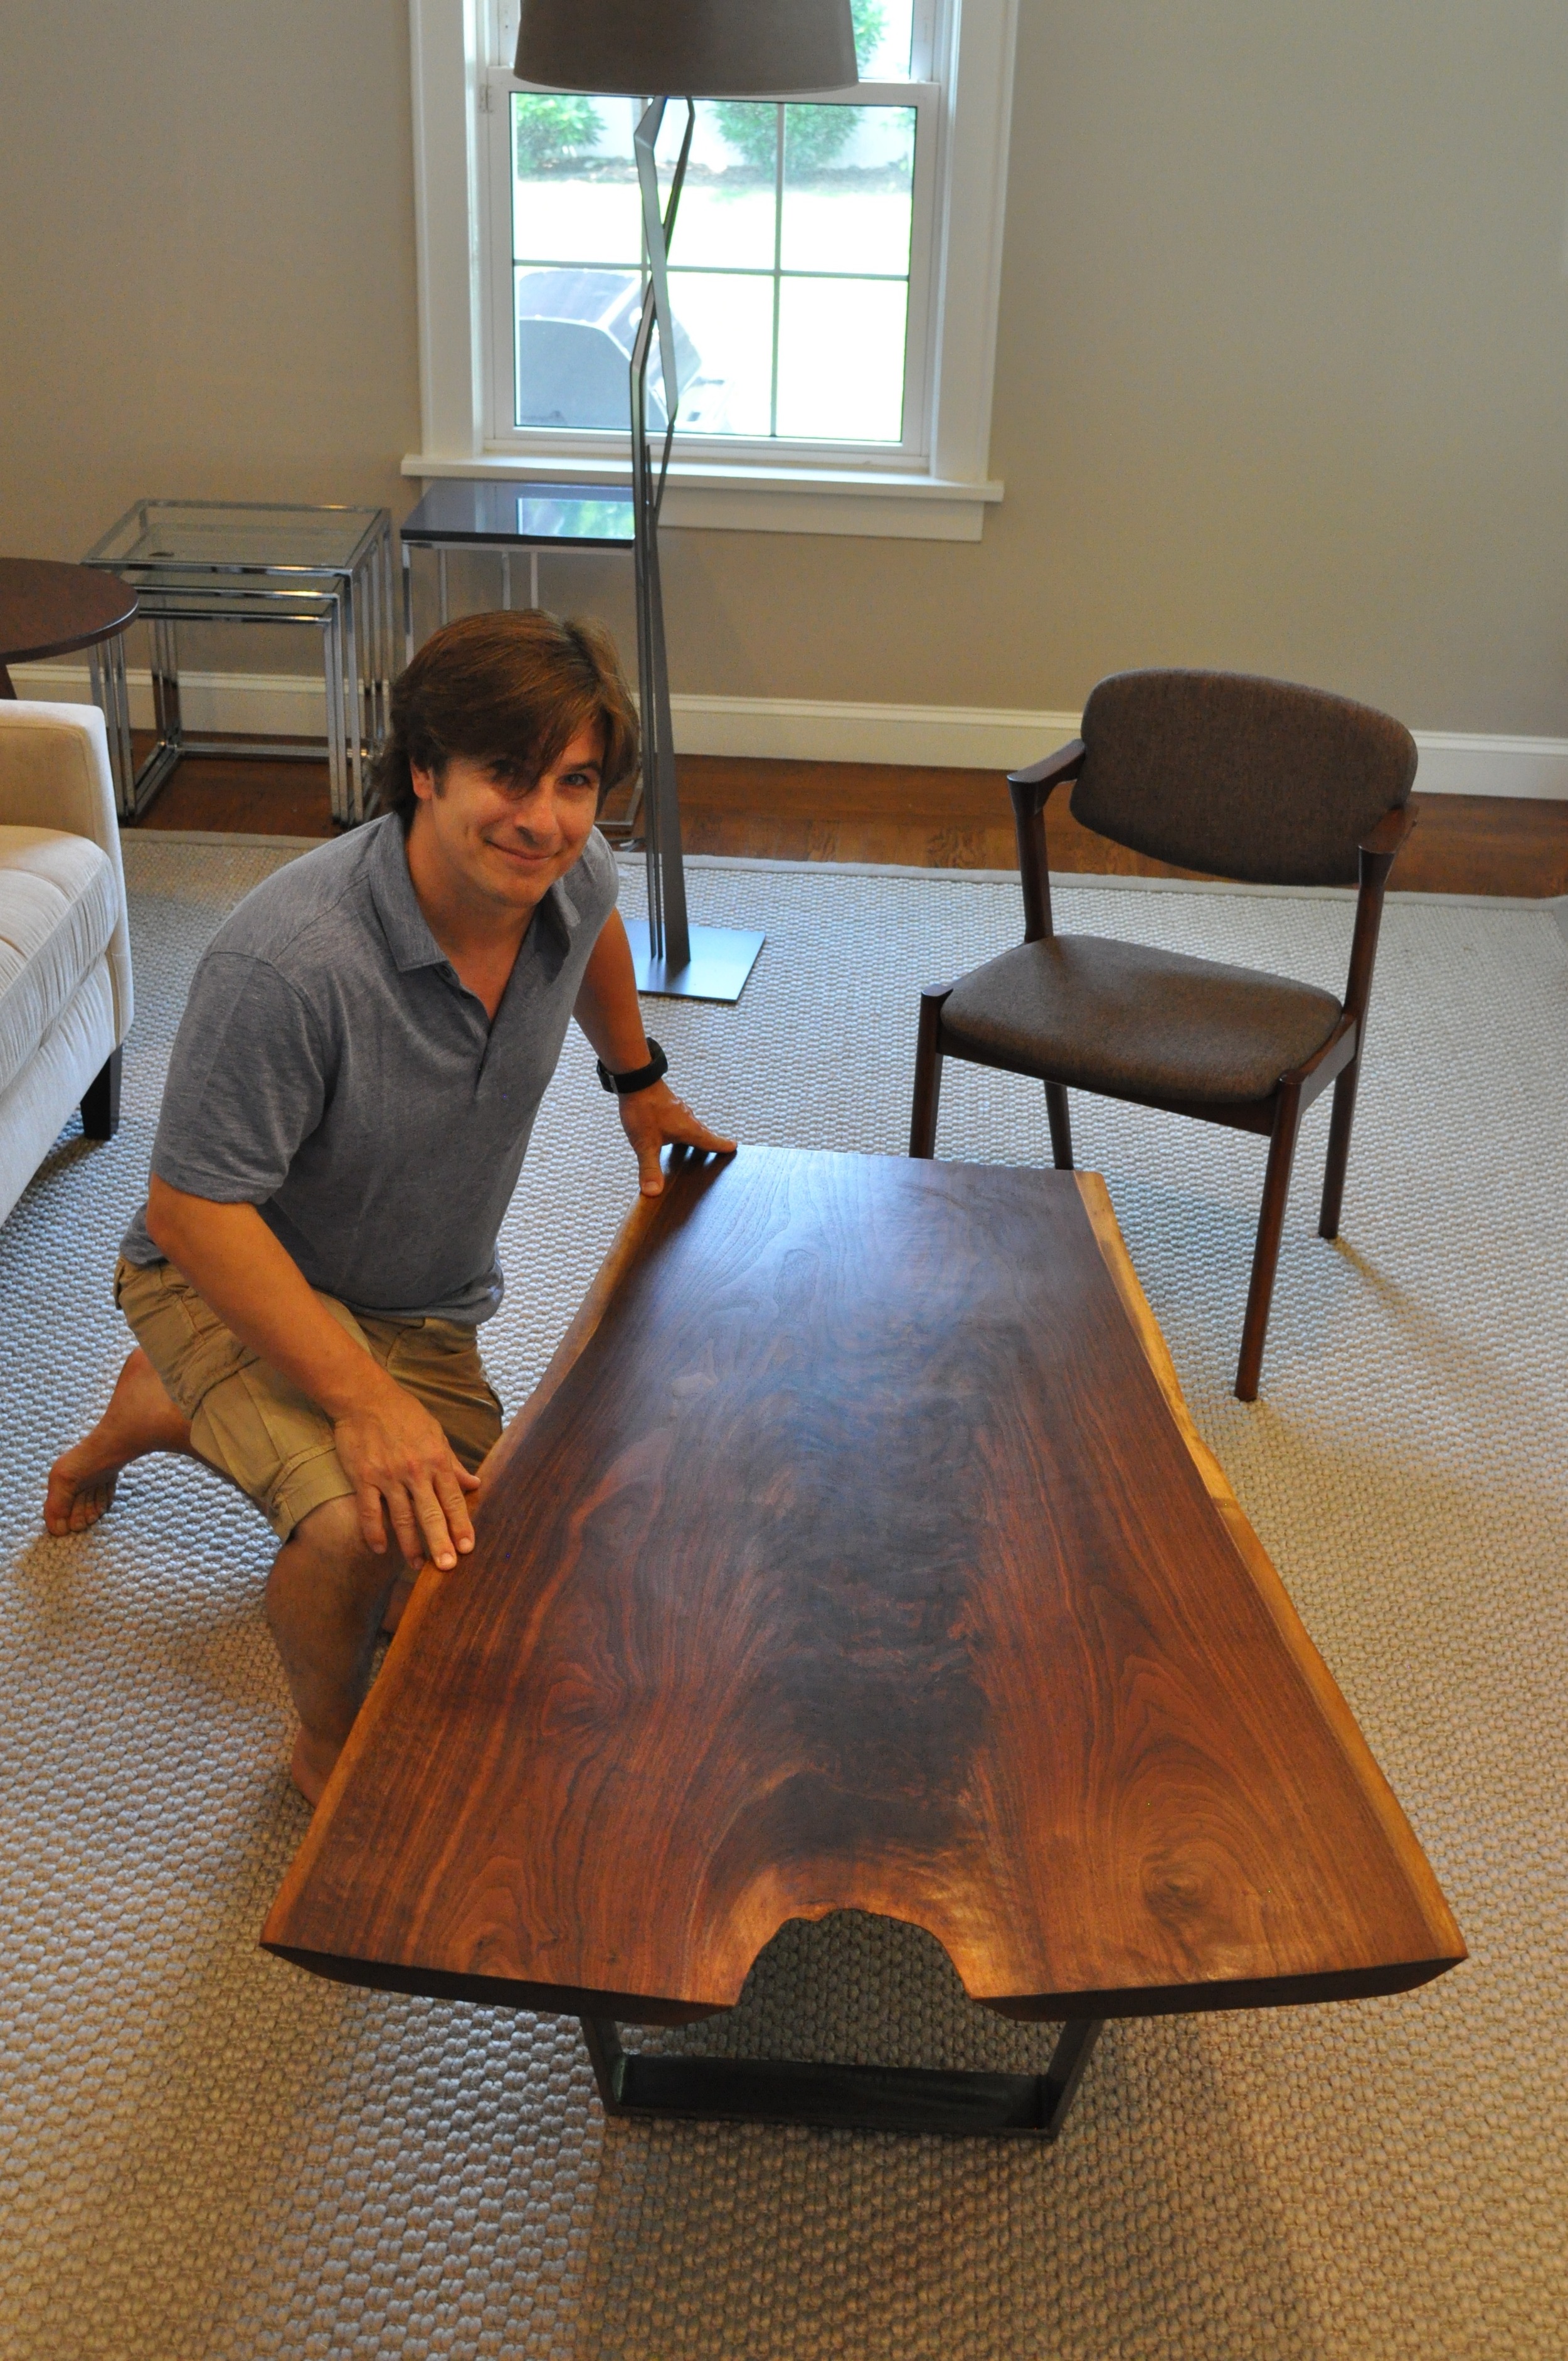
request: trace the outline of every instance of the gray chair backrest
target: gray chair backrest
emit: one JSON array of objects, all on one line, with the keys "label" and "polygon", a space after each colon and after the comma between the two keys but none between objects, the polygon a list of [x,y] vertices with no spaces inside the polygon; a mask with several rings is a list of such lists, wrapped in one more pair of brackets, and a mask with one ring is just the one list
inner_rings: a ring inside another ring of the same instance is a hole
[{"label": "gray chair backrest", "polygon": [[1418,752],[1407,729],[1383,713],[1328,692],[1265,678],[1213,672],[1146,669],[1112,675],[1093,688],[1080,727],[1086,755],[1070,803],[1080,823],[1130,849],[1169,863],[1258,884],[1355,884],[1358,842],[1387,812],[1406,802],[1416,771]]}]

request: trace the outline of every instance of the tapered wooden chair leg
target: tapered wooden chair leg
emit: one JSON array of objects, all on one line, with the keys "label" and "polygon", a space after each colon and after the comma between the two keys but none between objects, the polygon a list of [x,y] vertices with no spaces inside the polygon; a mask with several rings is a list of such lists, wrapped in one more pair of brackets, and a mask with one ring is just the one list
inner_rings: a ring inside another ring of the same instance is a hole
[{"label": "tapered wooden chair leg", "polygon": [[1054,1163],[1058,1169],[1069,1170],[1073,1169],[1073,1154],[1069,1111],[1067,1087],[1059,1083],[1047,1082],[1044,1084]]},{"label": "tapered wooden chair leg", "polygon": [[952,987],[926,987],[921,995],[909,1150],[911,1158],[934,1159],[942,1070],[942,1054],[939,1046],[941,1011]]},{"label": "tapered wooden chair leg", "polygon": [[1280,1088],[1271,1138],[1234,1392],[1237,1398],[1247,1402],[1256,1399],[1300,1114],[1299,1085]]},{"label": "tapered wooden chair leg", "polygon": [[1360,1061],[1359,1055],[1339,1077],[1334,1086],[1318,1235],[1332,1241],[1338,1234],[1356,1098]]}]

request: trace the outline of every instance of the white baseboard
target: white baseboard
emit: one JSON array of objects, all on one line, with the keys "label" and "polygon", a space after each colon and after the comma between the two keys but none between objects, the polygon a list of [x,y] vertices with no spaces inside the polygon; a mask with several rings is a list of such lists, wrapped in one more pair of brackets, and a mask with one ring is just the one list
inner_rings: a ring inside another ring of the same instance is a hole
[{"label": "white baseboard", "polygon": [[[676,695],[672,698],[677,749],[687,753],[1003,770],[1032,761],[1073,736],[1080,719],[1076,713]],[[1420,792],[1568,801],[1568,739],[1417,730]],[[188,672],[181,679],[185,726],[194,733],[241,732],[274,736],[320,736],[323,728],[324,692],[321,682],[305,675]],[[85,664],[50,663],[13,666],[12,676],[20,696],[86,701],[90,679]],[[140,729],[152,725],[150,676],[133,671],[129,677],[133,723]]]},{"label": "white baseboard", "polygon": [[671,699],[677,750],[690,753],[998,770],[1018,767],[1073,738],[1078,727],[1078,714],[676,695]]},{"label": "white baseboard", "polygon": [[[181,719],[189,734],[232,733],[280,737],[321,737],[324,735],[325,691],[323,679],[307,675],[181,672]],[[90,671],[83,664],[50,662],[13,664],[9,671],[18,697],[70,702],[91,701]],[[154,725],[150,673],[130,669],[127,675],[132,728],[149,730]]]},{"label": "white baseboard", "polygon": [[1417,786],[1421,793],[1504,796],[1527,799],[1568,800],[1568,740],[1492,734],[1413,731],[1420,755]]}]

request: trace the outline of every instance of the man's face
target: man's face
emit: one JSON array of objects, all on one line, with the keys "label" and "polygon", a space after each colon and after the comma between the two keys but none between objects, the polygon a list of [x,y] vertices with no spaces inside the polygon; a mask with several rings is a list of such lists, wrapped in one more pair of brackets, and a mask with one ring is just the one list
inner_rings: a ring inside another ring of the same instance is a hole
[{"label": "man's face", "polygon": [[579,857],[597,817],[603,751],[601,730],[590,726],[574,738],[556,761],[532,781],[510,778],[490,764],[455,754],[448,762],[438,791],[433,773],[414,766],[411,775],[419,803],[411,831],[411,854],[417,835],[422,865],[432,864],[449,887],[514,911],[530,911]]}]

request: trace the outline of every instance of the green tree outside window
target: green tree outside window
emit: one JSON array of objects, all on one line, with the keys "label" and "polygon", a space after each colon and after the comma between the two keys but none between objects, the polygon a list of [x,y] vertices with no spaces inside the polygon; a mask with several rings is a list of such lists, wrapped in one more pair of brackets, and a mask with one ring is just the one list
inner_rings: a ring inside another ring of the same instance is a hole
[{"label": "green tree outside window", "polygon": [[515,161],[518,177],[532,176],[565,160],[572,150],[595,147],[601,134],[597,104],[590,96],[572,94],[541,95],[530,93],[515,108]]}]

